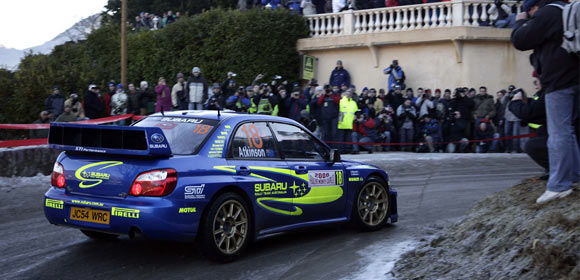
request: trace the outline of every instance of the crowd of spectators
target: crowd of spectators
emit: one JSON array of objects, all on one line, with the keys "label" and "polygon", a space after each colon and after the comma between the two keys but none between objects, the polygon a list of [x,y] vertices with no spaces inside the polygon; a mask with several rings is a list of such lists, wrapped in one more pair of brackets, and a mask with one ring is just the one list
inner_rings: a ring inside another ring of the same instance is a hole
[{"label": "crowd of spectators", "polygon": [[[231,110],[245,113],[275,115],[293,119],[303,124],[324,140],[344,153],[350,153],[398,150],[420,152],[521,152],[519,139],[503,141],[476,141],[504,136],[518,136],[528,128],[507,108],[517,88],[513,86],[497,91],[495,101],[485,87],[448,89],[406,88],[404,70],[396,60],[382,72],[388,76],[386,90],[364,87],[359,90],[351,82],[350,75],[339,59],[327,83],[321,85],[315,80],[309,81],[304,89],[299,82],[289,83],[277,74],[270,80],[260,73],[251,83],[244,85],[238,84],[235,73],[229,71],[222,82],[209,83],[203,76],[200,67],[194,67],[188,78],[182,72],[176,75],[174,84],[170,85],[165,78],[160,77],[156,86],[150,87],[148,81],[141,81],[137,86],[133,82],[126,87],[111,81],[104,90],[93,84],[88,87],[81,102],[78,93],[71,93],[67,100],[56,85],[46,101],[46,107],[37,123],[46,123],[52,121],[64,122],[130,114],[147,115],[155,112],[175,110]],[[360,145],[351,143],[376,143],[371,145]],[[126,125],[125,119],[115,125]]]},{"label": "crowd of spectators", "polygon": [[146,12],[141,12],[140,15],[135,17],[135,21],[132,24],[132,29],[137,31],[142,30],[156,30],[164,28],[165,26],[174,22],[180,18],[180,12],[173,13],[173,11],[166,11],[161,17],[157,15]]}]

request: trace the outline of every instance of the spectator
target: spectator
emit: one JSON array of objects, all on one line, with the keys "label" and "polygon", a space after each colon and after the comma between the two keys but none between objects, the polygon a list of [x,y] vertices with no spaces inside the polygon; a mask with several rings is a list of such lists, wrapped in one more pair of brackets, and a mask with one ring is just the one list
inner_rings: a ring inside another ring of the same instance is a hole
[{"label": "spectator", "polygon": [[501,0],[495,0],[493,5],[488,9],[488,13],[491,19],[495,19],[492,25],[497,28],[512,28],[515,23],[515,17],[516,17],[515,13],[512,13],[511,8],[507,5]]},{"label": "spectator", "polygon": [[[481,119],[475,131],[474,136],[474,140],[482,140],[486,139],[499,138],[499,134],[494,131],[494,127],[488,119]],[[497,139],[492,141],[483,141],[475,142],[475,153],[486,153],[489,151],[496,151]]]},{"label": "spectator", "polygon": [[399,106],[403,104],[405,98],[402,94],[401,88],[399,85],[395,85],[393,90],[389,90],[389,92],[385,98],[386,100],[386,104],[390,105],[394,108],[399,108]]},{"label": "spectator", "polygon": [[[435,105],[433,101],[432,102],[431,93],[429,89],[422,94],[418,95],[418,97],[415,104],[416,108],[420,111],[418,115],[420,119],[428,115],[432,116],[436,114],[434,113],[435,109]],[[418,92],[422,91],[422,89],[419,89]]]},{"label": "spectator", "polygon": [[[313,131],[314,134],[321,139],[326,140],[322,136],[321,123],[322,125],[322,107],[323,106],[319,105],[318,101],[320,97],[325,95],[324,88],[321,86],[317,86],[311,97],[311,99],[309,103],[310,114],[314,120],[318,124],[317,127],[316,131]],[[337,123],[335,123],[335,127],[337,127]],[[338,110],[335,111],[338,112]]]},{"label": "spectator", "polygon": [[69,106],[71,109],[72,114],[77,118],[74,120],[82,120],[86,119],[82,104],[79,100],[78,95],[77,93],[73,93],[69,96],[71,97],[65,101],[64,103],[64,107]]},{"label": "spectator", "polygon": [[[520,119],[515,116],[509,109],[510,102],[513,97],[514,93],[513,92],[503,97],[502,103],[505,104],[504,116],[505,122],[505,130],[504,134],[506,137],[515,136],[520,136]],[[507,139],[506,144],[505,151],[508,153],[516,152],[520,152],[520,141],[517,137],[516,139]]]},{"label": "spectator", "polygon": [[[391,143],[393,139],[395,139],[395,134],[396,129],[395,120],[395,114],[393,108],[388,104],[382,111],[378,113],[376,120],[379,137],[378,141],[387,144]],[[382,149],[384,151],[390,151],[390,145],[384,145]]]},{"label": "spectator", "polygon": [[[123,84],[119,84],[115,87],[117,88],[116,92],[111,98],[111,115],[114,116],[123,115],[127,113],[128,98],[126,93],[124,91]],[[113,124],[118,125],[125,125],[125,120],[121,120],[113,123]]]},{"label": "spectator", "polygon": [[[523,51],[533,49],[532,63],[539,77],[542,86],[545,90],[545,98],[548,129],[548,146],[550,165],[550,173],[546,192],[537,199],[536,203],[544,203],[554,199],[564,197],[572,193],[572,183],[580,180],[580,150],[577,144],[577,137],[572,124],[578,115],[580,87],[580,59],[575,53],[566,51],[562,46],[563,31],[562,16],[563,10],[561,2],[557,2],[557,6],[549,5],[552,1],[525,0],[522,7],[523,12],[516,15],[516,22],[511,36],[511,40],[515,48]],[[569,15],[574,19],[576,15]]]},{"label": "spectator", "polygon": [[446,149],[446,153],[454,153],[458,150],[461,154],[464,152],[469,143],[466,134],[466,130],[468,126],[469,122],[462,116],[460,111],[451,111],[451,115],[448,116],[443,128],[446,142],[460,142],[458,143],[448,143]]},{"label": "spectator", "polygon": [[56,118],[55,122],[70,122],[77,121],[78,118],[77,117],[74,113],[73,115],[72,109],[70,105],[66,105],[65,104],[63,113],[62,113]]},{"label": "spectator", "polygon": [[172,104],[173,108],[177,110],[187,110],[188,106],[187,97],[185,91],[184,75],[182,73],[178,73],[177,76],[177,83],[173,86],[171,94]]},{"label": "spectator", "polygon": [[331,74],[329,83],[331,87],[337,86],[341,86],[342,84],[346,84],[349,88],[351,84],[349,72],[343,68],[343,64],[341,60],[338,60],[336,64],[336,68],[333,70]]},{"label": "spectator", "polygon": [[[221,89],[224,94],[226,98],[235,94],[237,89],[236,88],[236,84],[234,79],[232,79],[238,75],[234,73],[230,71],[230,72],[227,73],[227,78],[222,82]],[[255,82],[260,79],[264,76],[257,75]]]},{"label": "spectator", "polygon": [[110,107],[111,102],[111,98],[116,92],[116,90],[115,83],[111,81],[111,82],[108,83],[108,91],[104,94],[103,99],[104,104],[105,108],[105,117],[111,116],[111,105]]},{"label": "spectator", "polygon": [[[448,101],[451,100],[451,90],[449,89],[445,89],[443,97],[443,99]],[[447,103],[446,105],[448,105]]]},{"label": "spectator", "polygon": [[[408,87],[404,95],[403,96],[404,99],[408,98],[411,99],[413,105],[414,104],[415,104],[417,98],[414,95],[413,89]],[[423,94],[423,90],[422,88],[418,88],[417,90],[418,96],[422,96]],[[400,85],[396,85],[398,86],[402,88]]]},{"label": "spectator", "polygon": [[299,122],[302,117],[301,112],[306,109],[306,107],[308,103],[304,97],[300,95],[300,88],[295,86],[289,98],[286,99],[285,104],[286,107],[288,112],[288,117]]},{"label": "spectator", "polygon": [[[252,103],[250,98],[243,91],[239,90],[234,94],[226,99],[226,108],[233,110],[237,112],[249,112],[252,106]],[[253,93],[253,89],[252,87],[248,87],[245,92],[252,93]]]},{"label": "spectator", "polygon": [[316,6],[313,1],[314,0],[302,0],[300,6],[302,8],[303,14],[304,16],[313,15],[317,14]]},{"label": "spectator", "polygon": [[466,97],[467,91],[463,88],[457,88],[452,95],[452,99],[450,100],[449,105],[448,111],[459,111],[462,118],[467,121],[470,121],[471,112],[473,111],[474,101]]},{"label": "spectator", "polygon": [[175,22],[176,18],[172,11],[171,10],[167,12],[167,18],[165,24],[170,24],[174,22]]},{"label": "spectator", "polygon": [[493,120],[499,134],[502,136],[504,135],[504,128],[505,120],[504,116],[505,110],[505,103],[503,103],[503,98],[505,95],[506,91],[503,89],[496,93],[496,98],[494,106],[496,114]]},{"label": "spectator", "polygon": [[335,13],[341,12],[342,10],[346,8],[346,0],[332,0],[332,12]]},{"label": "spectator", "polygon": [[164,111],[171,110],[172,106],[171,93],[171,91],[169,87],[166,82],[166,78],[160,77],[158,81],[158,85],[155,87],[156,97],[156,107],[155,112],[159,112]]},{"label": "spectator", "polygon": [[[224,109],[226,105],[225,98],[222,93],[221,90],[220,86],[218,83],[214,83],[212,87],[212,96],[210,97],[205,105],[205,109],[210,110],[222,110]],[[243,96],[243,86],[240,91]]]},{"label": "spectator", "polygon": [[[372,116],[367,116],[360,110],[356,112],[351,135],[352,142],[357,143],[374,143],[377,137],[376,124]],[[353,154],[358,154],[360,150],[359,145],[353,143]],[[372,153],[372,146],[368,145],[363,145],[362,148],[368,151],[369,154]]]},{"label": "spectator", "polygon": [[98,118],[102,115],[104,110],[104,106],[101,100],[100,89],[96,85],[89,85],[89,89],[84,96],[84,100],[83,104],[86,117],[90,119],[94,119]]},{"label": "spectator", "polygon": [[[397,116],[399,120],[400,126],[399,131],[400,143],[414,143],[414,122],[416,118],[417,114],[414,106],[412,106],[412,102],[410,98],[406,98],[403,104],[398,107],[397,112]],[[403,146],[403,150],[411,151],[412,146]]]},{"label": "spectator", "polygon": [[[339,106],[339,114],[337,135],[338,137],[338,142],[347,142],[351,140],[352,132],[355,113],[358,109],[357,103],[352,99],[353,92],[349,88],[346,92],[340,101]],[[346,153],[349,149],[350,145],[343,144],[339,144],[339,148],[341,152]],[[332,90],[336,93],[336,86],[334,86]]]},{"label": "spectator", "polygon": [[260,88],[259,94],[254,97],[252,101],[256,106],[257,108],[256,112],[259,114],[272,115],[277,116],[279,111],[279,105],[280,101],[278,97],[272,92],[271,88],[267,84],[263,84]]},{"label": "spectator", "polygon": [[315,89],[319,86],[316,79],[313,79],[308,82],[308,85],[304,91],[304,97],[307,102],[309,102],[312,100],[312,96],[315,92]]},{"label": "spectator", "polygon": [[45,109],[50,112],[56,117],[58,117],[63,111],[63,110],[65,99],[60,93],[60,90],[58,86],[54,86],[53,88],[53,92],[50,96],[46,98],[45,103]]},{"label": "spectator", "polygon": [[[40,139],[47,138],[49,130],[47,129],[31,129],[29,132],[29,138],[32,139]],[[50,123],[51,119],[50,116],[50,112],[45,110],[40,113],[40,118],[34,121],[33,123],[36,124],[46,124]]]},{"label": "spectator", "polygon": [[430,153],[432,153],[439,150],[439,144],[435,144],[443,141],[442,133],[442,129],[439,121],[433,118],[428,114],[427,114],[422,117],[421,121],[421,125],[422,141],[427,143],[427,146]]},{"label": "spectator", "polygon": [[477,96],[473,98],[474,106],[473,117],[475,121],[475,129],[479,128],[479,123],[482,119],[491,120],[495,117],[496,114],[493,96],[487,94],[487,89],[484,85],[479,88],[479,92]]},{"label": "spectator", "polygon": [[261,0],[263,6],[268,9],[275,9],[279,7],[280,7],[280,0]]},{"label": "spectator", "polygon": [[441,98],[441,90],[439,89],[435,89],[434,94],[432,100],[434,104],[435,109],[433,117],[439,121],[441,122],[441,121],[445,119],[445,115],[447,111],[447,102],[448,100]]},{"label": "spectator", "polygon": [[371,88],[369,92],[369,100],[368,104],[371,104],[375,112],[381,112],[384,108],[385,106],[383,101],[381,98],[377,97],[376,89],[372,88]]},{"label": "spectator", "polygon": [[190,76],[187,82],[186,89],[186,95],[188,98],[189,107],[188,105],[188,110],[202,110],[204,104],[208,98],[208,86],[206,80],[202,77],[201,72],[199,67],[193,67],[192,72],[192,76]]},{"label": "spectator", "polygon": [[140,87],[138,91],[139,95],[139,100],[141,115],[146,115],[150,114],[154,112],[155,97],[155,93],[150,90],[148,86],[148,82],[146,81],[141,81],[140,83]]},{"label": "spectator", "polygon": [[279,104],[278,109],[278,114],[276,115],[283,117],[288,117],[288,109],[286,106],[286,102],[289,98],[289,97],[285,88],[283,85],[279,85],[277,89],[278,100]]},{"label": "spectator", "polygon": [[140,94],[136,89],[135,85],[131,83],[128,86],[127,98],[128,98],[127,108],[127,112],[128,114],[139,115],[140,113],[140,106],[139,104]]},{"label": "spectator", "polygon": [[388,82],[388,89],[391,90],[395,84],[400,85],[401,89],[405,89],[405,83],[404,83],[406,78],[404,72],[400,66],[398,64],[398,60],[393,60],[391,65],[383,70],[384,75],[389,75]]},{"label": "spectator", "polygon": [[468,91],[467,97],[471,99],[472,99],[476,96],[476,92],[475,88],[470,88]]}]

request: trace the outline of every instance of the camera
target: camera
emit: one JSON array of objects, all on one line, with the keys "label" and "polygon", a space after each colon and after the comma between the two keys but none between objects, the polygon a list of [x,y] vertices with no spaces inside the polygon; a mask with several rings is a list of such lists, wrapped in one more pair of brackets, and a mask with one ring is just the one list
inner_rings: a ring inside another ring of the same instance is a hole
[{"label": "camera", "polygon": [[511,91],[509,92],[507,96],[507,99],[511,101],[516,94],[520,93],[522,94],[522,98],[524,101],[527,97],[525,92],[522,88],[518,88]]},{"label": "camera", "polygon": [[282,76],[278,75],[274,75],[274,79],[273,77],[274,80],[278,80],[282,79]]},{"label": "camera", "polygon": [[231,75],[232,77],[236,77],[238,75],[236,73],[232,73]]}]

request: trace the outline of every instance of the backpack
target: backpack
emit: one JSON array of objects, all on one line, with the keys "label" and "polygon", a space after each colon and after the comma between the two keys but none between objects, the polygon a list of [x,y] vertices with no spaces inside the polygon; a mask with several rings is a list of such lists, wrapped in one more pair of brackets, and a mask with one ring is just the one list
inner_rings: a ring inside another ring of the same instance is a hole
[{"label": "backpack", "polygon": [[547,5],[557,7],[562,10],[563,31],[563,41],[561,46],[569,53],[580,54],[580,2],[571,2],[573,3],[563,5],[559,4],[551,4]]}]

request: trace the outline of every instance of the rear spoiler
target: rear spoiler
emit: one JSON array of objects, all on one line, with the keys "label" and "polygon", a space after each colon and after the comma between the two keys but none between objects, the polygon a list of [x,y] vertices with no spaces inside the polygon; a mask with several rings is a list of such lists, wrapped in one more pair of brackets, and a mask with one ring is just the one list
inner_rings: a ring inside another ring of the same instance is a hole
[{"label": "rear spoiler", "polygon": [[90,153],[147,156],[171,156],[171,150],[166,138],[161,128],[155,127],[115,126],[63,123],[51,123],[50,126],[48,142],[50,148],[67,151],[86,152]]}]

